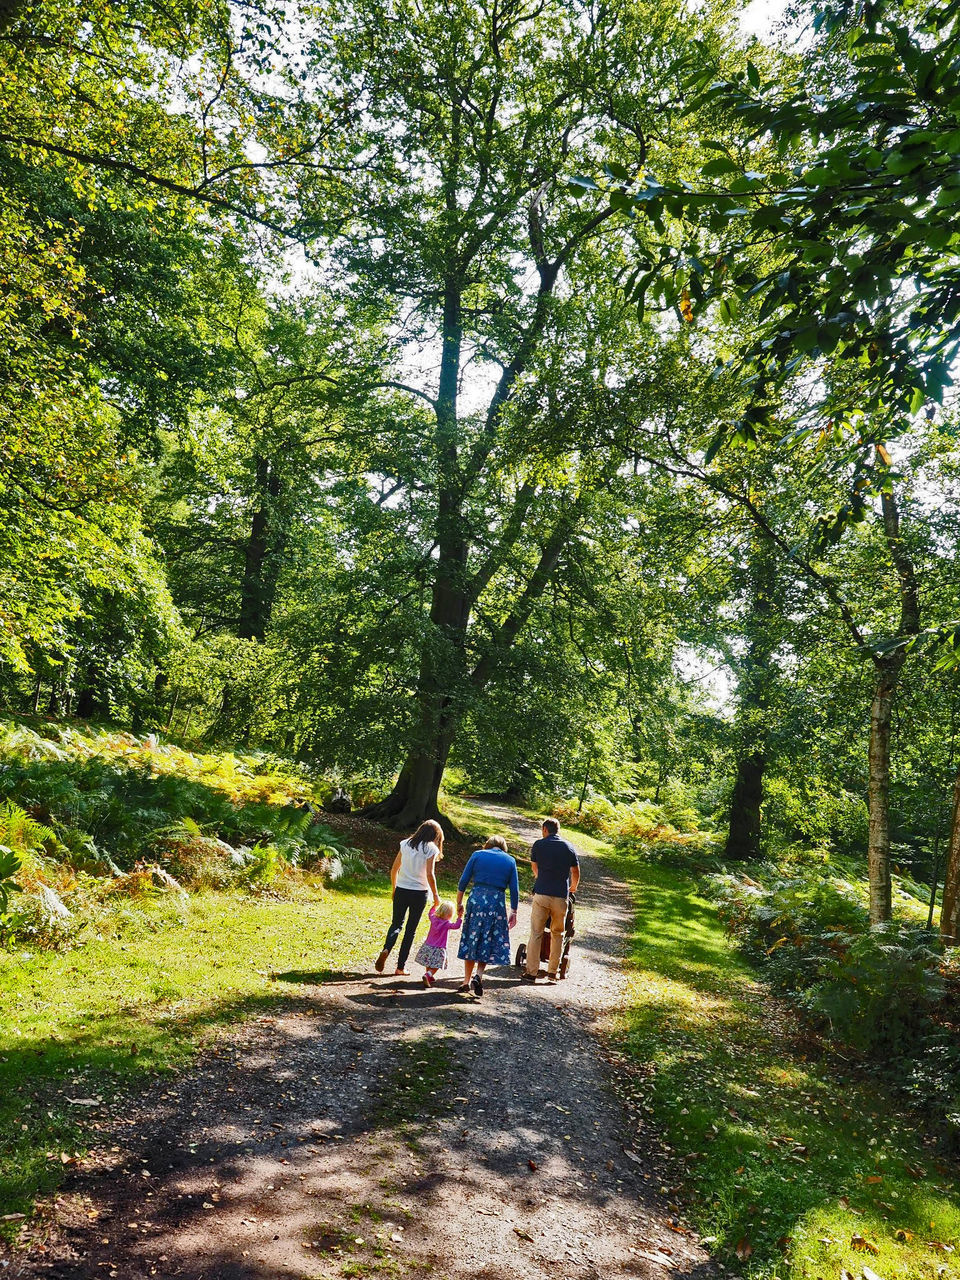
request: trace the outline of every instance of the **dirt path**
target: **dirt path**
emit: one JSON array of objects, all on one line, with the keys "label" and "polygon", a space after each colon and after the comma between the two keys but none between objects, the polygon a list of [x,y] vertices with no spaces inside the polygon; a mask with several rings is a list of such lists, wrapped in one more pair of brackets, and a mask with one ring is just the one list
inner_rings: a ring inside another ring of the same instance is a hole
[{"label": "dirt path", "polygon": [[[42,1237],[11,1264],[5,1275],[137,1280],[153,1276],[211,1280],[314,1280],[373,1276],[532,1280],[715,1275],[715,1269],[689,1236],[672,1229],[660,1193],[661,1170],[636,1152],[624,1114],[604,1077],[601,1050],[590,1023],[619,1000],[623,981],[618,960],[629,911],[625,893],[595,859],[585,859],[572,976],[555,988],[519,986],[515,970],[490,970],[482,1002],[455,997],[453,977],[428,992],[414,979],[353,978],[304,990],[294,1008],[240,1027],[206,1053],[193,1070],[134,1100],[58,1196]],[[527,821],[504,807],[485,806],[527,839],[538,834]],[[523,906],[515,941],[526,936],[528,913]]]}]

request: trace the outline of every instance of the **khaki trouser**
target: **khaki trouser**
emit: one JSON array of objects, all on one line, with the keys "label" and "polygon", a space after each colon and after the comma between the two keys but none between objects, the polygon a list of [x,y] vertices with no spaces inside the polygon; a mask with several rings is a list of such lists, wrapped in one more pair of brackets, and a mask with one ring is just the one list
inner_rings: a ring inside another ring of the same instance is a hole
[{"label": "khaki trouser", "polygon": [[567,898],[535,894],[532,899],[531,926],[527,949],[526,972],[535,977],[539,971],[542,936],[548,923],[551,931],[550,959],[548,965],[548,972],[553,975],[557,974],[560,958],[567,903]]}]

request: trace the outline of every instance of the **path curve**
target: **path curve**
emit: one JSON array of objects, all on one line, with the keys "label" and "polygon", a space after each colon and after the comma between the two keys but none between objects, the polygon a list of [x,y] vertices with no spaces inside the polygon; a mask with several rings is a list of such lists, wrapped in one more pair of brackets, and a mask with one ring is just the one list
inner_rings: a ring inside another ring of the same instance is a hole
[{"label": "path curve", "polygon": [[[62,1189],[42,1234],[6,1274],[82,1280],[144,1280],[154,1276],[206,1280],[344,1280],[350,1277],[441,1277],[453,1280],[614,1280],[618,1277],[713,1277],[718,1269],[671,1217],[659,1195],[663,1171],[633,1148],[629,1123],[604,1074],[602,1047],[591,1027],[598,1016],[615,1007],[625,991],[621,957],[631,916],[628,894],[596,858],[584,857],[571,976],[555,987],[519,985],[514,969],[490,969],[482,1002],[455,997],[453,977],[429,992],[414,979],[351,978],[308,989],[293,1009],[237,1027],[203,1055],[193,1070],[129,1101],[124,1118],[101,1135],[101,1146]],[[540,834],[534,824],[509,808],[485,802],[480,805],[527,841]],[[514,943],[526,937],[530,912],[523,903]]]}]

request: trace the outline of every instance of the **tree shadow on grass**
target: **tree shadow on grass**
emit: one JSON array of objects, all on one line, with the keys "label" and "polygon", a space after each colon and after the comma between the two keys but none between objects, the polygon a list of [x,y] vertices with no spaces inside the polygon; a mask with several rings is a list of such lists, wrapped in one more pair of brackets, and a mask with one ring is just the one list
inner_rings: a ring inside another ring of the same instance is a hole
[{"label": "tree shadow on grass", "polygon": [[[36,1197],[54,1191],[74,1158],[95,1137],[93,1128],[119,1090],[135,1085],[142,1079],[186,1066],[209,1031],[266,1013],[303,1007],[303,998],[277,990],[209,1004],[189,1014],[155,1013],[148,1019],[122,1009],[45,1037],[23,1037],[6,1046],[0,1058],[0,1215],[29,1212]],[[6,1234],[11,1237],[17,1228],[8,1226]]]},{"label": "tree shadow on grass", "polygon": [[271,980],[295,985],[312,986],[351,986],[366,980],[372,980],[372,975],[368,972],[352,972],[328,968],[312,970],[292,970],[271,973]]}]

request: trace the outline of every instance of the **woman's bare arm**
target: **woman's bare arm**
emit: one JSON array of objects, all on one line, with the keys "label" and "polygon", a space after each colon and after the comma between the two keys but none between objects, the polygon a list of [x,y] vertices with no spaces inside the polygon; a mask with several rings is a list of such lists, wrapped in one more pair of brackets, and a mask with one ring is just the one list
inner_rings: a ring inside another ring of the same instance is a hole
[{"label": "woman's bare arm", "polygon": [[435,867],[436,855],[427,860],[425,869],[428,882],[432,895],[434,908],[438,906],[440,901],[437,889],[435,874]]},{"label": "woman's bare arm", "polygon": [[396,890],[396,884],[399,871],[401,864],[401,859],[402,855],[398,852],[391,868],[390,874],[392,889],[394,893]]}]

